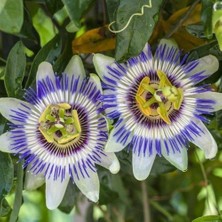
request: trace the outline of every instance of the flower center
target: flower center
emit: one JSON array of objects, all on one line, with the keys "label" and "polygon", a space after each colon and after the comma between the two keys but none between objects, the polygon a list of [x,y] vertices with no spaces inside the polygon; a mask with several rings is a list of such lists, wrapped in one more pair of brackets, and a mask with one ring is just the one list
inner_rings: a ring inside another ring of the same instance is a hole
[{"label": "flower center", "polygon": [[81,127],[78,115],[77,110],[71,110],[71,106],[69,104],[65,103],[59,103],[61,104],[51,105],[47,106],[47,107],[42,114],[39,119],[39,129],[42,134],[47,141],[47,142],[51,143],[55,142],[58,144],[63,145],[68,143],[78,138],[79,138],[81,131]]},{"label": "flower center", "polygon": [[135,97],[139,108],[143,114],[149,117],[154,117],[155,119],[160,118],[169,125],[171,122],[169,115],[173,109],[178,110],[180,109],[183,99],[183,92],[181,88],[177,88],[171,84],[165,73],[159,70],[157,72],[160,81],[158,82],[151,82],[149,77],[144,77],[140,83],[140,84]]}]

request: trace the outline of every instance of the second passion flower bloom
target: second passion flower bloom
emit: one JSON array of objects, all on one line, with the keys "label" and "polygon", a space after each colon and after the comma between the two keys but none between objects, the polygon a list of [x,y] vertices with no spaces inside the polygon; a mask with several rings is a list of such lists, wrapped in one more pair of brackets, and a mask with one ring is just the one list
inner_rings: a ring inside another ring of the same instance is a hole
[{"label": "second passion flower bloom", "polygon": [[196,85],[200,82],[218,70],[219,63],[216,57],[209,55],[194,61],[186,63],[184,59],[180,61],[181,54],[176,45],[168,40],[162,40],[157,49],[153,57],[150,46],[147,44],[142,52],[136,57],[129,59],[126,63],[122,64],[115,62],[113,58],[98,54],[94,55],[94,64],[99,75],[104,83],[104,95],[103,97],[104,107],[108,117],[112,119],[118,119],[111,132],[105,150],[107,151],[116,152],[121,150],[127,146],[132,147],[133,155],[132,160],[134,176],[139,180],[143,180],[147,178],[157,155],[164,157],[180,170],[186,170],[188,162],[187,153],[188,142],[191,142],[203,150],[205,153],[206,158],[212,158],[216,155],[217,149],[217,145],[214,139],[202,121],[207,121],[203,115],[222,109],[222,93],[212,92],[207,85],[202,86]]},{"label": "second passion flower bloom", "polygon": [[10,126],[11,130],[0,136],[0,150],[6,152],[18,154],[21,159],[24,159],[25,165],[28,169],[25,185],[29,189],[36,188],[45,181],[46,185],[46,204],[49,209],[54,209],[59,205],[62,200],[70,178],[77,185],[81,192],[87,196],[91,201],[98,202],[99,194],[99,181],[96,169],[96,163],[108,169],[113,173],[119,172],[119,163],[114,153],[104,153],[104,147],[108,136],[106,120],[100,113],[101,103],[99,99],[102,93],[99,78],[95,75],[91,74],[90,78],[86,78],[85,73],[81,59],[77,56],[73,56],[66,68],[62,76],[55,76],[51,64],[44,62],[39,65],[36,78],[36,91],[32,89],[28,90],[25,96],[27,102],[12,98],[0,98],[0,113],[11,122]]}]

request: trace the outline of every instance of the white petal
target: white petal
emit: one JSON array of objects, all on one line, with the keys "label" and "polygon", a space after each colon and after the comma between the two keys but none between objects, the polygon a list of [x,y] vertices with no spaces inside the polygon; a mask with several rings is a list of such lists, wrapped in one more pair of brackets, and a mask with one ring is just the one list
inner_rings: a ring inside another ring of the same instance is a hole
[{"label": "white petal", "polygon": [[158,45],[158,46],[161,45],[167,45],[167,47],[172,48],[170,47],[178,48],[178,46],[175,40],[173,39],[161,39]]},{"label": "white petal", "polygon": [[53,69],[51,64],[47,62],[43,62],[39,64],[36,77],[36,81],[40,81],[46,78],[47,77],[49,77],[54,82],[55,77]]},{"label": "white petal", "polygon": [[27,168],[26,173],[24,185],[24,188],[27,190],[34,190],[43,185],[45,181],[45,179],[44,174],[37,174],[37,175],[32,173],[32,172],[29,171],[31,166],[30,164]]},{"label": "white petal", "polygon": [[218,148],[216,143],[213,137],[204,124],[199,120],[195,120],[195,122],[199,128],[203,131],[200,136],[194,137],[194,141],[191,141],[191,142],[204,151],[205,155],[206,158],[209,159],[214,158],[216,156]]},{"label": "white petal", "polygon": [[206,79],[208,77],[217,71],[219,67],[219,63],[217,58],[215,56],[211,55],[207,55],[197,60],[198,61],[198,65],[188,73],[187,72],[187,77],[190,77],[199,72],[204,71],[205,71],[204,74],[206,75]]},{"label": "white petal", "polygon": [[64,196],[68,183],[70,178],[67,175],[64,180],[61,183],[61,180],[53,180],[52,176],[50,179],[46,179],[46,204],[48,209],[52,210],[57,208],[61,202]]},{"label": "white petal", "polygon": [[187,149],[185,147],[181,147],[180,149],[180,153],[179,151],[174,152],[176,153],[170,152],[167,154],[166,149],[162,149],[162,154],[165,158],[167,160],[173,165],[177,168],[182,171],[186,171],[188,166],[188,160]]},{"label": "white petal", "polygon": [[97,87],[100,91],[101,95],[102,93],[102,88],[101,83],[99,77],[95,74],[91,73],[90,75],[90,79],[95,83]]},{"label": "white petal", "polygon": [[87,76],[86,75],[84,67],[81,59],[78,55],[74,55],[69,62],[64,71],[64,73],[65,73],[71,76],[73,75],[78,76],[82,76],[83,78]]},{"label": "white petal", "polygon": [[107,56],[98,53],[93,56],[93,61],[96,71],[102,80],[104,76],[107,72],[108,72],[107,67],[108,66],[115,62],[114,58]]},{"label": "white petal", "polygon": [[99,179],[97,173],[91,171],[89,177],[82,177],[78,179],[77,178],[74,174],[74,181],[82,193],[90,200],[94,202],[97,202],[99,198],[99,187],[100,189]]},{"label": "white petal", "polygon": [[136,179],[139,180],[145,180],[149,175],[153,165],[156,155],[156,154],[149,155],[145,155],[145,157],[143,154],[139,155],[138,154],[133,152],[132,165],[133,163],[133,173]]},{"label": "white petal", "polygon": [[158,45],[158,46],[155,52],[154,58],[154,62],[152,66],[150,67],[154,67],[154,70],[161,70],[169,76],[172,75],[172,76],[175,75],[174,73],[176,69],[177,71],[177,64],[178,66],[180,62],[179,53],[180,53],[176,43],[175,41],[168,39],[162,39]]},{"label": "white petal", "polygon": [[114,126],[114,127],[110,133],[108,140],[105,146],[105,151],[110,152],[116,152],[120,151],[126,147],[131,141],[133,136],[132,133],[132,131],[126,141],[122,142],[117,141],[118,139],[116,133],[118,134],[118,136],[123,133],[127,133],[126,128],[123,132],[119,133],[117,133],[122,127],[124,127],[124,121],[121,123],[117,125],[119,126]]},{"label": "white petal", "polygon": [[[12,117],[12,115],[15,116],[17,115],[11,111],[13,110],[16,111],[23,110],[27,112],[31,111],[28,109],[32,109],[32,105],[26,102],[22,101],[18,99],[12,98],[0,98],[0,113],[7,119],[13,123],[15,124],[19,123]],[[26,107],[22,106],[22,104],[26,106]],[[28,107],[30,107],[29,108],[25,108]]]},{"label": "white petal", "polygon": [[[196,93],[195,98],[208,99],[215,101],[215,104],[212,105],[213,110],[212,108],[210,111],[214,112],[222,109],[222,93],[214,92],[205,92],[203,93],[197,94]],[[207,110],[207,107],[206,108]]]},{"label": "white petal", "polygon": [[8,153],[12,153],[12,152],[10,148],[11,144],[11,132],[9,131],[5,133],[1,135],[0,136],[0,151]]},{"label": "white petal", "polygon": [[115,174],[119,172],[120,168],[120,164],[115,154],[113,153],[105,153],[106,156],[101,156],[101,162],[96,163],[110,170],[111,173]]},{"label": "white petal", "polygon": [[[176,42],[172,39],[161,39],[158,45],[158,48],[162,48],[163,51],[163,47],[172,48],[173,48],[179,52],[178,46]],[[158,50],[156,50],[154,57],[155,58],[157,58],[157,54]],[[176,54],[178,53],[174,53],[174,54],[171,55],[175,57],[177,56]],[[167,50],[165,48],[165,57],[166,55]],[[172,58],[171,58],[172,60],[174,59]]]}]

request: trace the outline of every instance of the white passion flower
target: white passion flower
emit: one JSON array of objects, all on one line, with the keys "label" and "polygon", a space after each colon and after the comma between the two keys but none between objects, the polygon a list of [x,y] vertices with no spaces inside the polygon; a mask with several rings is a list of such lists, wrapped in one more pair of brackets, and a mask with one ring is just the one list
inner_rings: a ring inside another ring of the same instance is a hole
[{"label": "white passion flower", "polygon": [[217,152],[217,144],[203,122],[207,121],[203,114],[209,114],[222,108],[222,93],[212,92],[209,86],[205,85],[201,86],[197,84],[218,70],[219,64],[217,58],[211,55],[206,56],[197,60],[186,63],[184,58],[180,61],[181,54],[175,43],[168,40],[162,40],[158,46],[153,57],[150,46],[147,43],[144,49],[137,57],[131,58],[125,63],[116,63],[113,58],[100,54],[96,54],[93,59],[96,70],[103,82],[104,90],[103,101],[105,110],[108,118],[117,119],[116,124],[110,134],[105,150],[111,152],[117,152],[123,149],[127,146],[132,148],[132,158],[133,172],[136,179],[143,180],[148,177],[156,156],[162,156],[180,170],[185,171],[188,165],[187,148],[190,141],[204,151],[206,158],[213,158]]},{"label": "white passion flower", "polygon": [[102,92],[99,78],[94,74],[87,78],[85,72],[81,59],[77,56],[73,56],[62,75],[57,77],[53,71],[51,64],[47,62],[43,62],[39,65],[36,78],[36,91],[33,89],[28,89],[25,95],[26,102],[13,98],[0,98],[0,113],[11,122],[9,131],[0,136],[0,151],[18,154],[21,159],[24,159],[24,165],[28,170],[26,175],[25,188],[30,189],[34,189],[46,182],[46,204],[49,209],[56,209],[62,200],[70,179],[74,182],[83,194],[92,201],[97,202],[99,198],[99,181],[96,169],[96,164],[100,165],[108,169],[113,173],[118,173],[120,166],[118,160],[114,153],[104,153],[104,146],[107,141],[108,135],[106,120],[101,114],[101,103],[100,99]]}]

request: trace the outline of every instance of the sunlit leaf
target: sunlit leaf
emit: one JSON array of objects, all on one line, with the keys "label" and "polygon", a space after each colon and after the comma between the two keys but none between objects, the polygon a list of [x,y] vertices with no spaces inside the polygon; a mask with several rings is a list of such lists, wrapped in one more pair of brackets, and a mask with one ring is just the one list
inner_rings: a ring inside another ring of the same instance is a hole
[{"label": "sunlit leaf", "polygon": [[1,12],[4,8],[7,1],[8,0],[1,0],[0,3],[0,14]]},{"label": "sunlit leaf", "polygon": [[218,1],[219,2],[215,2],[215,4],[213,6],[214,9],[212,15],[212,29],[213,33],[214,33],[219,45],[220,50],[222,51],[222,2]]},{"label": "sunlit leaf", "polygon": [[37,12],[34,16],[33,19],[33,25],[37,31],[40,37],[40,41],[42,47],[43,46],[47,43],[56,35],[57,31],[56,27],[53,25],[52,21],[40,7]]},{"label": "sunlit leaf", "polygon": [[213,215],[215,216],[208,216],[200,217],[192,221],[193,222],[222,222],[222,220],[221,216],[217,215]]},{"label": "sunlit leaf", "polygon": [[14,34],[19,32],[22,26],[23,22],[23,0],[4,0],[2,3],[2,0],[1,0],[0,9],[0,30],[1,30],[8,33]]},{"label": "sunlit leaf", "polygon": [[71,21],[70,22],[66,27],[67,32],[70,32],[71,33],[79,31],[79,27],[76,26],[76,23],[75,23]]},{"label": "sunlit leaf", "polygon": [[115,45],[115,39],[113,35],[108,31],[107,27],[102,27],[100,28],[94,29],[89,31],[85,33],[79,37],[73,40],[72,45],[73,52],[74,54],[85,53],[93,53],[97,52],[108,51],[114,49]]}]

